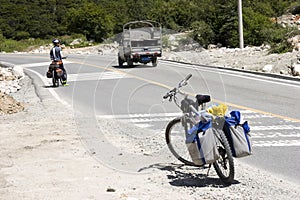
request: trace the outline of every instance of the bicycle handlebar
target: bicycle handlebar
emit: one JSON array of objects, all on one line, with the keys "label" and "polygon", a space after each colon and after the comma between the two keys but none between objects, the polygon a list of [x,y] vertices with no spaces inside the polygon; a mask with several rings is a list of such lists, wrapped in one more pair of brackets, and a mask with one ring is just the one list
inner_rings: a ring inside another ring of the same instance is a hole
[{"label": "bicycle handlebar", "polygon": [[183,86],[187,85],[187,81],[192,77],[192,74],[188,74],[187,77],[180,82],[178,88],[182,87]]},{"label": "bicycle handlebar", "polygon": [[[184,93],[179,90],[179,88],[180,88],[187,85],[187,81],[192,77],[192,74],[188,74],[185,79],[181,80],[178,85],[178,87],[176,87],[171,90],[164,95],[163,98],[164,99],[170,98],[170,102],[173,98],[177,106],[179,106],[176,101],[176,97],[175,97],[177,93],[179,93],[185,95]],[[198,111],[193,105],[188,106],[190,107],[191,111],[199,117],[201,121],[206,122],[214,118],[214,116],[213,115],[209,113],[205,110]]]},{"label": "bicycle handlebar", "polygon": [[170,90],[167,94],[163,96],[163,99],[167,99],[169,97],[173,96],[176,92],[177,88],[173,88],[175,89]]},{"label": "bicycle handlebar", "polygon": [[187,85],[187,81],[192,77],[192,74],[188,74],[186,77],[186,78],[179,82],[178,87],[176,87],[168,92],[167,94],[163,96],[163,99],[168,99],[166,98],[172,97],[177,94],[179,88],[180,88]]}]

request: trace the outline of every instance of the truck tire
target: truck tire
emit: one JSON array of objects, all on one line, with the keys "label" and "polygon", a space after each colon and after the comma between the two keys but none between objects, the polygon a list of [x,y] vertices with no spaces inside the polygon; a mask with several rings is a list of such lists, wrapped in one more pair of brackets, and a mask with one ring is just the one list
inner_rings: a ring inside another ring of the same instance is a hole
[{"label": "truck tire", "polygon": [[154,57],[152,61],[152,66],[155,67],[157,66],[157,57]]},{"label": "truck tire", "polygon": [[130,59],[130,57],[127,61],[128,66],[133,66],[133,60]]},{"label": "truck tire", "polygon": [[123,66],[124,61],[122,59],[119,55],[118,58],[118,64],[119,66]]}]

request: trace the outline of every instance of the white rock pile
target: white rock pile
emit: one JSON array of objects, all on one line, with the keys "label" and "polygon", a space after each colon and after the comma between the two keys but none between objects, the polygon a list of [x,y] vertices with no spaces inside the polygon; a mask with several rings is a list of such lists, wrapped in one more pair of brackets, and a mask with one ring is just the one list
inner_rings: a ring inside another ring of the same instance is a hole
[{"label": "white rock pile", "polygon": [[16,67],[10,65],[2,62],[0,62],[0,92],[7,94],[14,93],[21,89],[20,81],[24,76],[24,74],[23,69],[16,66]]}]

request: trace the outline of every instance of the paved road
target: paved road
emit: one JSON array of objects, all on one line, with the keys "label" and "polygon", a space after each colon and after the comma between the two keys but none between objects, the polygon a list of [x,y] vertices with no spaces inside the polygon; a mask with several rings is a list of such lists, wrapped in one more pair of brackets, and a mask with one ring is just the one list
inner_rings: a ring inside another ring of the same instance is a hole
[{"label": "paved road", "polygon": [[[179,114],[179,110],[171,103],[167,102],[162,103],[162,96],[180,80],[189,73],[194,74],[186,90],[193,94],[199,93],[212,95],[213,103],[226,102],[233,109],[240,109],[245,119],[249,121],[254,149],[254,155],[240,160],[272,173],[276,173],[280,177],[300,183],[299,165],[300,161],[299,151],[300,147],[300,82],[289,81],[280,79],[268,78],[250,74],[208,68],[161,61],[157,67],[142,65],[131,68],[127,67],[118,68],[115,56],[70,56],[65,64],[68,71],[69,87],[62,87],[54,89],[49,87],[51,81],[44,76],[49,64],[48,55],[0,55],[0,60],[23,66],[26,72],[35,79],[39,78],[44,80],[36,83],[39,90],[51,91],[63,102],[74,107],[78,111],[87,115],[80,114],[76,116],[82,124],[81,130],[89,130],[84,134],[91,134],[91,127],[101,119],[116,119],[125,124],[130,124],[140,128],[162,134],[168,121]],[[97,146],[96,141],[90,140],[87,144],[91,146]],[[142,137],[142,133],[137,133],[136,137]]]}]

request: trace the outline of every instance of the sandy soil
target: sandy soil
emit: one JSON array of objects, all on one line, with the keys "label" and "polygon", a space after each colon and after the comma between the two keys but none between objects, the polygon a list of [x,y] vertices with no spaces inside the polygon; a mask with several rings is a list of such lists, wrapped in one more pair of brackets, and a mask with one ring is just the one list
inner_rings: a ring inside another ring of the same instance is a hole
[{"label": "sandy soil", "polygon": [[[145,200],[162,199],[167,200],[198,199],[297,199],[300,195],[299,185],[286,181],[274,175],[244,164],[239,160],[235,160],[236,166],[235,183],[230,186],[223,185],[219,180],[214,170],[210,170],[207,177],[207,169],[197,169],[180,165],[172,158],[165,160],[160,160],[152,166],[146,166],[149,170],[134,173],[115,170],[102,164],[91,151],[86,148],[79,133],[72,108],[66,107],[58,102],[50,95],[41,99],[37,95],[30,79],[26,76],[22,81],[22,89],[14,95],[15,99],[25,105],[25,111],[8,115],[0,115],[0,199],[6,200],[25,199],[74,199],[102,199],[113,200],[117,199],[134,200]],[[149,156],[141,153],[141,161]],[[131,127],[127,127],[123,132],[129,132]],[[140,150],[144,146],[139,146]]]}]

